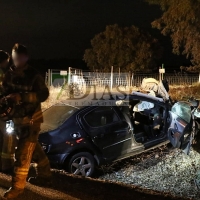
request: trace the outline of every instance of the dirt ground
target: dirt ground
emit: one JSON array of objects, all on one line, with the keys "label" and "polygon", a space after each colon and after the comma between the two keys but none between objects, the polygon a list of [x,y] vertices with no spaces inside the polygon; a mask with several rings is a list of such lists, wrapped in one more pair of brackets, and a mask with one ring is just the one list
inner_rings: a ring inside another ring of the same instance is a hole
[{"label": "dirt ground", "polygon": [[[36,187],[28,183],[24,194],[20,198],[20,200],[48,200],[52,199],[69,200],[118,200],[129,200],[133,199],[142,200],[153,200],[157,199],[162,200],[170,200],[174,199],[185,200],[182,198],[178,198],[166,193],[162,193],[150,190],[142,189],[138,187],[134,186],[128,186],[124,184],[118,184],[106,181],[102,181],[90,178],[84,178],[67,174],[56,170],[53,173],[53,188],[51,189],[39,187]],[[4,190],[9,187],[9,183],[12,177],[0,174],[0,185],[4,189],[0,188],[1,196]]]}]

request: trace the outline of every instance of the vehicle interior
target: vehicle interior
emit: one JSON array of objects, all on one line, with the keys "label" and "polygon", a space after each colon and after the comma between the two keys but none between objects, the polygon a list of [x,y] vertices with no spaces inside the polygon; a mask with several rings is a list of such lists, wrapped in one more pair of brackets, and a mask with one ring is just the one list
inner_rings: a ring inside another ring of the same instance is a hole
[{"label": "vehicle interior", "polygon": [[156,104],[152,104],[152,107],[151,107],[142,111],[135,111],[135,109],[134,109],[137,105],[143,103],[140,101],[132,101],[130,107],[131,121],[133,124],[134,128],[134,132],[136,141],[140,143],[144,143],[148,141],[155,140],[156,138],[163,137],[164,131],[164,125],[165,109],[162,107]]},{"label": "vehicle interior", "polygon": [[112,107],[106,106],[104,107],[100,107],[96,109],[95,109],[88,114],[87,113],[84,117],[87,123],[92,127],[99,127],[114,123],[115,121],[116,123],[119,119],[115,112],[113,111]]},{"label": "vehicle interior", "polygon": [[151,107],[147,109],[144,109],[141,111],[136,110],[135,107],[136,107],[143,102],[139,100],[132,100],[132,101],[128,103],[130,104],[128,109],[125,107],[122,108],[122,112],[127,121],[127,116],[129,117],[130,121],[131,124],[134,131],[135,140],[139,143],[143,143],[144,144],[151,141],[161,138],[165,135],[164,127],[165,112],[165,108],[162,107],[156,104],[151,103],[149,102],[145,102],[146,103],[150,103]]}]

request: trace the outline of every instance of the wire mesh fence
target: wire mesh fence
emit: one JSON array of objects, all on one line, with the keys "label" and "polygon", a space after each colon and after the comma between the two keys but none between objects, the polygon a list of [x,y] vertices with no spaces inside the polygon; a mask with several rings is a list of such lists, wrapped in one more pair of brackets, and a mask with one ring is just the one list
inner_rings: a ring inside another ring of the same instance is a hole
[{"label": "wire mesh fence", "polygon": [[[48,77],[51,77],[51,85],[56,86],[61,86],[65,83],[71,83],[75,82],[81,85],[85,85],[90,86],[94,85],[102,87],[102,86],[111,85],[114,87],[117,86],[135,86],[137,87],[141,85],[143,79],[146,78],[154,78],[159,81],[159,73],[116,73],[110,74],[112,73],[90,72],[86,72],[79,70],[71,69],[69,73],[65,76],[60,76],[60,72],[58,71],[52,71],[52,74]],[[199,75],[198,73],[194,74],[180,73],[168,73],[164,74],[164,79],[168,79],[169,85],[191,85],[196,83],[199,82]]]},{"label": "wire mesh fence", "polygon": [[[171,73],[166,74],[168,73],[164,74],[164,79],[166,79],[168,81],[169,85],[191,85],[196,83],[199,82],[199,74],[193,74],[179,73],[175,73],[171,74]],[[138,86],[139,86],[144,78],[156,78],[154,79],[159,80],[159,74],[155,74],[157,73],[153,74],[135,74],[133,80],[133,85]]]},{"label": "wire mesh fence", "polygon": [[[123,87],[130,86],[135,86],[137,87],[141,85],[143,79],[146,78],[154,78],[157,80],[159,80],[159,74],[133,74],[125,73],[120,75],[116,74],[113,74],[113,86],[125,86]],[[169,83],[169,85],[191,85],[196,83],[199,82],[199,75],[197,74],[165,74],[164,77]],[[105,73],[103,76],[97,75],[91,76],[84,76],[84,79],[87,85],[95,85],[100,86],[111,85],[111,76],[108,72],[107,76]],[[80,78],[79,78],[80,80],[82,79]]]}]

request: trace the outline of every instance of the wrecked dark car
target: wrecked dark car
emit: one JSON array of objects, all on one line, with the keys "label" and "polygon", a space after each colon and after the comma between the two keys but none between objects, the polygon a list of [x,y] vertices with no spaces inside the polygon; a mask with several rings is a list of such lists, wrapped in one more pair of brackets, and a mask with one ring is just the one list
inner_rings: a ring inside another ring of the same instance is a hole
[{"label": "wrecked dark car", "polygon": [[134,92],[129,96],[128,105],[98,106],[84,106],[76,107],[63,103],[55,105],[44,111],[44,122],[41,127],[41,132],[39,138],[41,144],[49,159],[52,166],[69,172],[77,175],[88,176],[92,176],[95,170],[95,167],[106,164],[135,155],[164,144],[170,141],[175,148],[183,148],[188,154],[191,143],[191,140],[194,136],[194,127],[197,122],[193,123],[192,114],[192,109],[198,107],[197,102],[194,106],[191,102],[185,102],[172,104],[168,101],[164,101],[163,98],[156,97],[138,92]]}]

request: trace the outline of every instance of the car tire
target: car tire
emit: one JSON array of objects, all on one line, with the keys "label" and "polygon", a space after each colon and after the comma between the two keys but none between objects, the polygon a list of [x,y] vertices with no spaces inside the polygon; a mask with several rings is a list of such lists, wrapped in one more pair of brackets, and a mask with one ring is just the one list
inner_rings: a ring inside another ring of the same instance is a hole
[{"label": "car tire", "polygon": [[91,177],[93,175],[95,168],[95,162],[94,158],[90,153],[86,152],[79,152],[81,153],[77,153],[71,157],[67,165],[67,170],[68,172],[73,174],[78,175],[89,177]]}]

